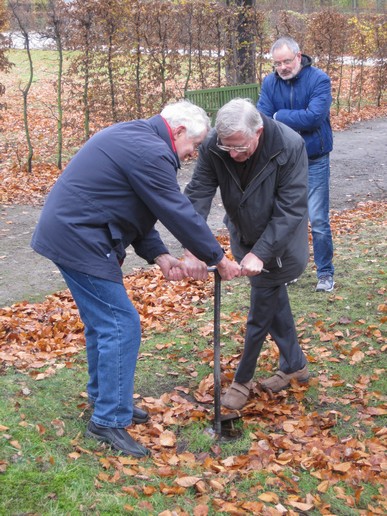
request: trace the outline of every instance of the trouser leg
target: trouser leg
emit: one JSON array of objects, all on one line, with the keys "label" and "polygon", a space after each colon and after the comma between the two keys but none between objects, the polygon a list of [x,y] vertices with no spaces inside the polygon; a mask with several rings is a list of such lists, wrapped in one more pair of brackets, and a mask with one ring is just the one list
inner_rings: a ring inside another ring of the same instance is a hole
[{"label": "trouser leg", "polygon": [[85,331],[86,348],[88,368],[89,379],[87,384],[87,388],[88,400],[94,405],[99,393],[98,378],[98,335],[94,328],[89,325],[85,325]]},{"label": "trouser leg", "polygon": [[308,191],[308,210],[311,227],[313,245],[314,259],[317,270],[317,276],[320,277],[325,274],[334,275],[333,256],[333,243],[330,224],[329,199],[330,165],[329,154],[315,160],[309,160]]},{"label": "trouser leg", "polygon": [[292,314],[286,286],[281,286],[278,298],[278,302],[269,332],[279,349],[280,356],[279,359],[279,369],[286,374],[290,374],[303,368],[307,362],[306,358],[299,344],[293,316]]},{"label": "trouser leg", "polygon": [[62,267],[59,267],[77,305],[82,320],[85,326],[86,337],[93,336],[86,342],[89,367],[90,382],[98,388],[92,420],[99,425],[121,428],[128,426],[132,422],[134,377],[141,335],[139,315],[128,298],[123,284],[109,281]]},{"label": "trouser leg", "polygon": [[239,383],[245,383],[253,378],[259,356],[266,336],[270,333],[279,348],[280,354],[280,369],[287,374],[301,369],[306,364],[306,359],[298,343],[294,322],[290,307],[286,286],[282,285],[277,287],[265,288],[251,287],[251,300],[246,329],[246,334],[243,354],[235,375],[235,381]]},{"label": "trouser leg", "polygon": [[258,358],[262,348],[263,343],[269,331],[271,324],[278,296],[279,287],[267,288],[260,288],[252,286],[250,294],[250,307],[247,320],[245,340],[243,353],[235,375],[235,381],[239,383],[245,383],[249,381],[253,378]]}]

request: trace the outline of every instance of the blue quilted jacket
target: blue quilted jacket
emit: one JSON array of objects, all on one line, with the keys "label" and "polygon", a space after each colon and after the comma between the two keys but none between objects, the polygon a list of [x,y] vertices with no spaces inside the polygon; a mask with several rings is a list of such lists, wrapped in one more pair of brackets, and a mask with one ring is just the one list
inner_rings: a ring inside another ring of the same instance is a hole
[{"label": "blue quilted jacket", "polygon": [[31,244],[34,250],[57,263],[75,270],[113,281],[122,282],[122,274],[120,265],[126,254],[125,249],[131,244],[138,255],[151,263],[157,255],[168,252],[154,226],[158,219],[191,252],[209,265],[216,265],[223,257],[223,251],[202,217],[196,213],[191,203],[181,191],[177,181],[176,172],[180,165],[177,154],[173,151],[170,137],[165,123],[159,114],[147,120],[118,123],[97,133],[74,156],[50,192],[33,235]]},{"label": "blue quilted jacket", "polygon": [[297,132],[304,138],[309,159],[315,159],[329,153],[333,147],[333,137],[330,122],[330,108],[332,100],[331,91],[331,82],[329,76],[321,70],[311,65],[312,61],[309,56],[302,55],[302,67],[299,73],[293,78],[289,80],[283,80],[275,71],[264,79],[259,99],[257,103],[257,109],[264,114],[285,124]]}]

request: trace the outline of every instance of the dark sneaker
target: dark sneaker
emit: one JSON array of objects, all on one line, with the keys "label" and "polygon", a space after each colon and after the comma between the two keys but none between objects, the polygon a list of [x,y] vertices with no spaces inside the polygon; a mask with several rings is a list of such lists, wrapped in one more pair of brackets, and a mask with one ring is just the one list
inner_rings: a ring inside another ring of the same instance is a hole
[{"label": "dark sneaker", "polygon": [[132,424],[142,424],[146,423],[149,419],[149,413],[135,406],[133,408]]},{"label": "dark sneaker", "polygon": [[148,456],[152,453],[146,448],[132,438],[124,428],[116,428],[106,427],[98,425],[92,421],[89,421],[85,435],[87,437],[93,438],[101,442],[107,443],[114,449],[121,452],[125,455],[130,455],[139,458]]},{"label": "dark sneaker", "polygon": [[330,275],[325,275],[318,278],[318,282],[315,291],[318,292],[331,292],[334,288],[335,283],[334,282],[333,277]]},{"label": "dark sneaker", "polygon": [[[149,419],[149,413],[141,409],[134,405],[133,410],[132,423],[135,424],[142,424],[146,423]],[[94,401],[89,400],[89,404],[92,409],[94,406]]]}]

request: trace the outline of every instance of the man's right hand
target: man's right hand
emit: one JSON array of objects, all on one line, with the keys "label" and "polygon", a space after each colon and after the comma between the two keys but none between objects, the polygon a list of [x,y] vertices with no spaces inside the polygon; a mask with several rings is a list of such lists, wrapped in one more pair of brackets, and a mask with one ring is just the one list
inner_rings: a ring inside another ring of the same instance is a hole
[{"label": "man's right hand", "polygon": [[216,266],[217,269],[223,281],[224,280],[230,280],[236,277],[241,276],[241,269],[238,263],[229,259],[225,255],[220,262]]}]

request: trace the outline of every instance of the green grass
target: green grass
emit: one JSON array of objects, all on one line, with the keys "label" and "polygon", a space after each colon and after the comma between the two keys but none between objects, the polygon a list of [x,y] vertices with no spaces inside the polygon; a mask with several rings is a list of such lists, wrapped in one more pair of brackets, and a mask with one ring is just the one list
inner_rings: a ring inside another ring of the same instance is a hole
[{"label": "green grass", "polygon": [[[386,391],[386,360],[382,350],[385,345],[385,321],[380,307],[385,301],[383,229],[380,224],[366,222],[356,234],[336,238],[336,290],[329,294],[314,293],[316,278],[311,265],[297,283],[288,288],[300,338],[309,359],[313,380],[301,399],[293,390],[271,402],[263,397],[263,408],[234,423],[241,433],[240,439],[216,441],[212,432],[212,405],[208,403],[206,419],[164,426],[176,436],[176,447],[157,451],[152,457],[118,468],[111,450],[83,436],[89,414],[85,409],[84,391],[87,378],[87,367],[84,353],[80,353],[52,376],[36,381],[36,371],[29,375],[8,368],[0,371],[0,424],[8,428],[0,430],[0,515],[37,514],[41,515],[114,514],[150,515],[169,511],[194,515],[196,506],[201,503],[209,507],[209,514],[222,513],[222,504],[260,503],[273,509],[279,502],[288,509],[296,510],[288,503],[292,496],[303,502],[311,496],[321,501],[306,513],[312,516],[322,514],[322,507],[332,515],[360,516],[375,507],[383,511],[382,476],[378,473],[360,476],[367,466],[350,454],[363,453],[366,464],[370,453],[376,462],[383,445],[376,434],[387,422],[382,410]],[[201,329],[212,322],[213,308],[209,298],[206,312],[182,328],[176,325],[163,334],[145,334],[137,369],[135,390],[138,395],[158,398],[180,386],[188,389],[187,399],[195,404],[194,393],[200,382],[212,372],[212,366],[204,351],[212,348],[212,335],[201,335]],[[243,341],[244,321],[232,324],[233,314],[247,311],[248,289],[244,279],[222,285],[222,361],[237,353]],[[284,432],[282,425],[287,419],[302,423],[305,418],[316,423],[308,429],[317,442],[309,449],[308,439]],[[278,360],[266,342],[254,380],[270,375]],[[354,461],[350,475],[333,473],[329,468],[330,453],[336,453],[338,462]],[[176,481],[180,476],[198,476],[206,489],[201,493],[194,486],[178,491]],[[291,450],[291,461],[281,466],[275,461]],[[335,480],[324,491],[317,491],[324,478]],[[269,493],[273,501],[262,501],[259,497]],[[251,464],[251,449],[259,450]],[[272,456],[265,461],[265,450],[271,450]],[[325,440],[331,440],[331,448],[325,449]],[[146,435],[153,426],[143,427]]]},{"label": "green grass", "polygon": [[[43,80],[47,80],[47,77],[52,77],[52,80],[56,80],[58,67],[58,54],[56,51],[46,50],[31,50],[31,54],[33,65],[33,84]],[[13,49],[6,53],[7,59],[14,65],[11,69],[11,74],[16,74],[22,88],[29,79],[30,71],[28,58],[25,50],[17,50]],[[66,69],[70,62],[74,52],[64,52],[64,68]]]}]

